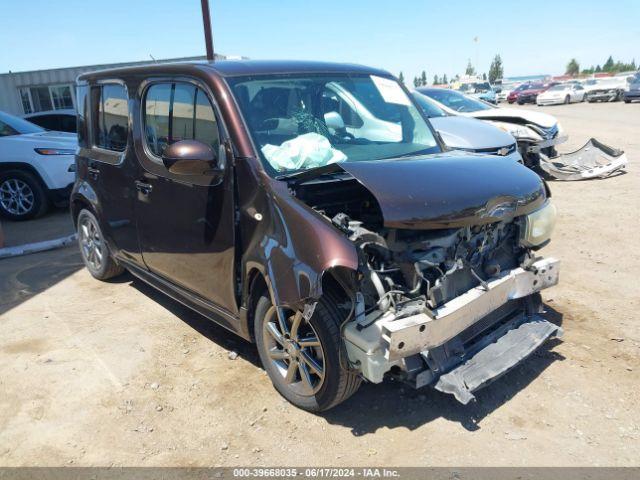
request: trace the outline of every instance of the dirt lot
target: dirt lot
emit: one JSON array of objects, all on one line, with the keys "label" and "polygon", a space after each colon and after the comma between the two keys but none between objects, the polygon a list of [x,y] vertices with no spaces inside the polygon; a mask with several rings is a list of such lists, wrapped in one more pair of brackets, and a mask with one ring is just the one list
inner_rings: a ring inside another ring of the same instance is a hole
[{"label": "dirt lot", "polygon": [[[129,276],[108,284],[95,281],[81,267],[78,253],[72,248],[0,261],[0,465],[385,465],[389,466],[538,465],[637,465],[640,454],[640,323],[639,250],[640,174],[635,162],[640,156],[640,105],[615,103],[546,107],[543,111],[557,116],[571,137],[563,150],[581,146],[590,136],[626,150],[631,163],[626,174],[604,180],[550,185],[560,214],[554,241],[543,252],[563,259],[561,284],[544,295],[553,319],[564,327],[565,337],[550,344],[527,362],[481,392],[475,405],[461,407],[452,397],[431,390],[415,391],[394,384],[366,385],[345,404],[319,416],[307,413],[290,406],[276,394],[260,366],[254,348]],[[237,360],[229,359],[231,350],[239,353]]]}]

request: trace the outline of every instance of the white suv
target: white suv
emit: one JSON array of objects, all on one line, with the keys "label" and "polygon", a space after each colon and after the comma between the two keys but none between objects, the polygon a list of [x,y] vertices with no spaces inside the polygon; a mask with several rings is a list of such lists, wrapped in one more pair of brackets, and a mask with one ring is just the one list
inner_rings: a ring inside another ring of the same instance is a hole
[{"label": "white suv", "polygon": [[37,217],[45,213],[52,204],[63,204],[67,202],[75,177],[75,153],[77,146],[77,135],[60,132],[51,132],[20,118],[0,111],[0,215],[11,220],[24,220]]}]

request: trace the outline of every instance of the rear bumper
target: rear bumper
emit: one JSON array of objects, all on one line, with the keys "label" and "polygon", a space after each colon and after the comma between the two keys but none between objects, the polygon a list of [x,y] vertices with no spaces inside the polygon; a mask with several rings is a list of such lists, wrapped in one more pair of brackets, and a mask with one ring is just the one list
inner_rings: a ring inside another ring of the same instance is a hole
[{"label": "rear bumper", "polygon": [[[520,267],[504,273],[487,282],[487,290],[479,286],[468,291],[438,308],[397,320],[393,313],[389,312],[366,328],[358,329],[356,322],[351,322],[344,330],[345,344],[350,361],[359,366],[363,376],[372,383],[380,383],[389,370],[401,371],[404,378],[417,387],[437,383],[442,376],[468,361],[478,351],[464,346],[471,343],[475,346],[480,345],[498,331],[504,330],[505,318],[509,317],[507,332],[527,322],[544,320],[535,311],[521,309],[537,292],[558,283],[560,261],[550,258],[537,260],[526,270]],[[527,356],[526,349],[516,355],[521,360]],[[488,378],[477,382],[479,388],[488,382]],[[452,357],[448,354],[454,350],[461,354]],[[496,366],[490,366],[490,372],[501,370]],[[453,381],[444,376],[443,385]],[[489,374],[483,374],[478,377],[484,379]],[[519,360],[507,366],[512,368]],[[504,326],[495,330],[497,324]],[[532,352],[543,340],[534,346]]]}]

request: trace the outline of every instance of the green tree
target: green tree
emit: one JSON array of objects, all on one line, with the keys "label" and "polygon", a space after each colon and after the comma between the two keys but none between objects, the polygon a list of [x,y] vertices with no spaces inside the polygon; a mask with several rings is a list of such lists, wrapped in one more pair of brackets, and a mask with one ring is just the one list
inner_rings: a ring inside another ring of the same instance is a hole
[{"label": "green tree", "polygon": [[437,74],[435,76],[434,74],[433,81],[433,85],[439,85],[440,81]]},{"label": "green tree", "polygon": [[446,74],[444,74],[442,78],[442,82],[440,83],[447,85],[449,84],[449,82]]},{"label": "green tree", "polygon": [[491,63],[489,71],[489,75],[488,77],[490,82],[493,83],[498,79],[502,78],[504,74],[502,61],[500,55],[496,54],[494,58]]},{"label": "green tree", "polygon": [[613,56],[609,56],[602,68],[602,71],[605,72],[610,72],[613,70],[614,66],[614,61],[612,57]]},{"label": "green tree", "polygon": [[421,84],[422,86],[426,86],[427,84],[427,79],[426,72],[423,70],[421,74]]},{"label": "green tree", "polygon": [[572,58],[568,63],[566,67],[566,71],[565,74],[573,76],[577,75],[580,71],[580,66],[576,59]]},{"label": "green tree", "polygon": [[404,76],[402,71],[400,71],[398,78],[400,82],[400,83],[404,84],[405,82]]},{"label": "green tree", "polygon": [[595,69],[594,72],[594,73],[598,73],[602,72],[602,69],[600,65],[598,64]]},{"label": "green tree", "polygon": [[475,69],[471,63],[470,59],[469,58],[468,63],[465,71],[465,75],[470,76],[475,75],[476,72]]},{"label": "green tree", "polygon": [[420,79],[418,77],[414,77],[413,81],[414,87],[419,87],[420,85]]},{"label": "green tree", "polygon": [[487,76],[486,73],[483,72],[482,77],[485,82],[487,80]]}]

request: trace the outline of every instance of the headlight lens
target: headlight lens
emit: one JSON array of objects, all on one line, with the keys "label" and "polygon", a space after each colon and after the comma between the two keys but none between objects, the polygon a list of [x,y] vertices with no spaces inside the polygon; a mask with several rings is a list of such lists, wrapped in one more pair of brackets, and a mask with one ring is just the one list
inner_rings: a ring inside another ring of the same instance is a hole
[{"label": "headlight lens", "polygon": [[71,155],[75,154],[75,150],[73,149],[68,149],[46,148],[35,148],[36,153],[40,154],[41,155]]},{"label": "headlight lens", "polygon": [[517,139],[523,139],[542,140],[542,137],[538,133],[531,129],[525,126],[521,125],[507,123],[501,122],[493,122],[495,126],[509,133]]},{"label": "headlight lens", "polygon": [[540,209],[524,217],[524,226],[521,233],[520,243],[525,246],[529,247],[533,247],[541,245],[550,239],[552,232],[554,228],[557,214],[555,206],[551,201],[547,201],[547,203]]}]

